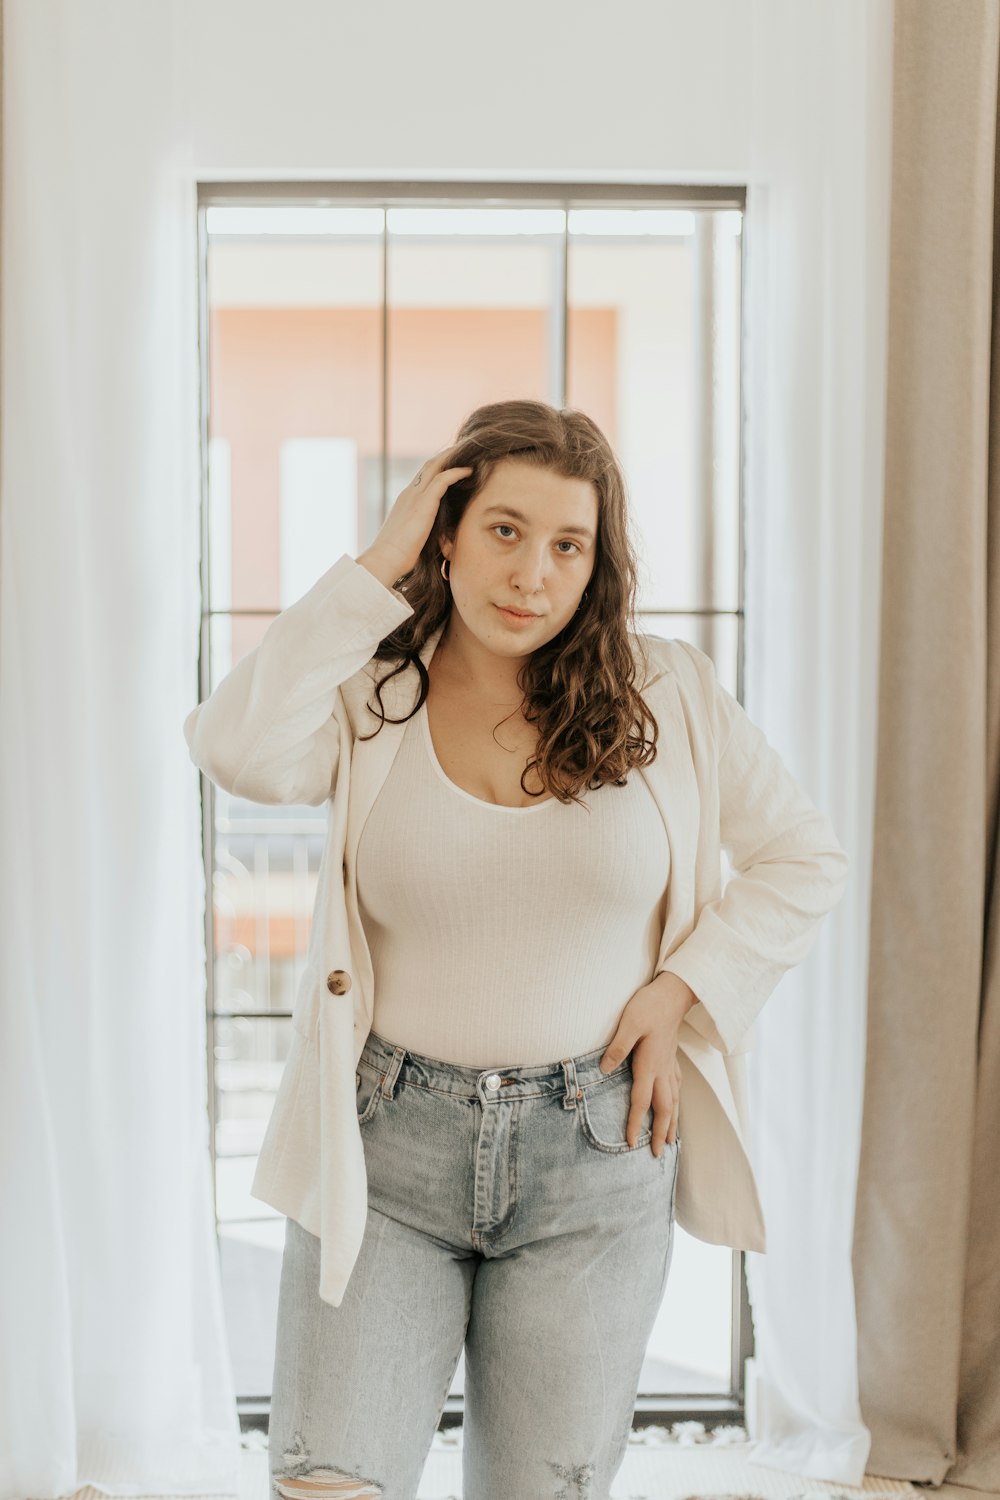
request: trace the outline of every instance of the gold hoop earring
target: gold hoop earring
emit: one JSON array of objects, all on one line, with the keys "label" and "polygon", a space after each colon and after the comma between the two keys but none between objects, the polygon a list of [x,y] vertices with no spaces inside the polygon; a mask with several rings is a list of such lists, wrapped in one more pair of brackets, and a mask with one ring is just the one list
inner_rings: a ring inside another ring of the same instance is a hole
[{"label": "gold hoop earring", "polygon": [[[450,561],[442,556],[440,567],[441,576],[446,582],[450,581]],[[448,569],[447,573],[445,570],[446,566]]]}]

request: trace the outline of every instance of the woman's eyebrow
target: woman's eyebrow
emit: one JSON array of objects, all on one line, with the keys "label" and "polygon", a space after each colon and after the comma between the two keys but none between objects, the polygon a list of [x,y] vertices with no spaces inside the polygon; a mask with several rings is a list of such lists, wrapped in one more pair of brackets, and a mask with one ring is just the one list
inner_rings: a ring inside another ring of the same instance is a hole
[{"label": "woman's eyebrow", "polygon": [[[512,507],[498,505],[494,505],[484,509],[483,516],[495,515],[505,515],[525,523],[529,522],[529,518],[525,515]],[[554,529],[562,531],[574,533],[583,537],[589,541],[593,541],[593,533],[585,527],[573,524],[569,524]]]}]

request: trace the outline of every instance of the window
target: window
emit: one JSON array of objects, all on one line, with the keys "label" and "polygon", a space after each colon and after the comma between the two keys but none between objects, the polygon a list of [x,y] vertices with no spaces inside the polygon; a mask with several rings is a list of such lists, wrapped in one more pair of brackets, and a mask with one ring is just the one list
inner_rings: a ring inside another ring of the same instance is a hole
[{"label": "window", "polygon": [[[462,416],[482,402],[526,395],[587,410],[604,429],[626,466],[640,569],[639,624],[650,633],[687,638],[714,657],[721,679],[739,697],[742,648],[741,371],[744,195],[741,189],[551,184],[283,184],[202,184],[199,195],[205,490],[203,697],[256,642],[275,613],[300,596],[345,550],[355,556],[373,540],[393,500],[423,459],[449,442]],[[325,826],[325,808],[268,807],[240,801],[211,786],[205,808],[209,882],[209,1073],[218,1229],[237,1390],[246,1417],[267,1406],[284,1220],[249,1195],[248,1188],[289,1043],[290,1011],[305,955]],[[751,1328],[740,1254],[690,1238],[677,1226],[670,1277],[643,1371],[637,1420],[742,1420],[743,1360],[751,1349]],[[463,1361],[443,1421],[461,1420]]]}]

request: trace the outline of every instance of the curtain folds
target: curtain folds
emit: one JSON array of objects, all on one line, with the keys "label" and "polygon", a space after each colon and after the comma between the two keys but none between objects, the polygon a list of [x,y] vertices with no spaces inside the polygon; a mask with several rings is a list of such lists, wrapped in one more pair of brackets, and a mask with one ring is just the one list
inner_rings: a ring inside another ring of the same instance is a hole
[{"label": "curtain folds", "polygon": [[197,690],[196,658],[200,616],[194,176],[182,61],[193,34],[178,7],[70,0],[11,0],[3,7],[2,486],[0,545],[0,1136],[3,1194],[0,1245],[0,1498],[69,1494],[87,1484],[113,1494],[237,1493],[241,1439],[224,1326],[210,1177],[204,1015],[203,890],[197,780],[179,728]]},{"label": "curtain folds", "polygon": [[754,5],[753,76],[746,241],[746,598],[745,705],[831,819],[852,859],[854,878],[807,960],[783,979],[758,1021],[758,1041],[749,1063],[751,1144],[768,1232],[768,1252],[746,1254],[747,1283],[754,1324],[755,1353],[747,1368],[747,1422],[752,1439],[751,1463],[821,1480],[861,1485],[871,1441],[859,1400],[851,1245],[864,1078],[867,875],[871,851],[866,762],[877,716],[877,641],[887,318],[892,14],[891,0],[850,0],[837,4],[760,0]]},{"label": "curtain folds", "polygon": [[865,1100],[854,1247],[861,1402],[872,1436],[870,1473],[1000,1494],[1000,827],[1000,249],[997,159],[1000,8],[995,0],[896,0],[891,263],[881,639]]}]

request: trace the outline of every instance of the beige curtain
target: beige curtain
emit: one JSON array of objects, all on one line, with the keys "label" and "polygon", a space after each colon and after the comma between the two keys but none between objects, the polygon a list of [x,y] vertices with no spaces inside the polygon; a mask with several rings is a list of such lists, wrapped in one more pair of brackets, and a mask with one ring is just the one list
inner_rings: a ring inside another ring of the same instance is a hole
[{"label": "beige curtain", "polygon": [[1000,347],[997,294],[1000,236],[997,130],[1000,0],[897,0],[895,14],[889,337],[883,576],[866,1085],[854,1246],[861,1408],[872,1437],[869,1474],[1000,1494],[1000,866],[997,861],[1000,784]]}]

